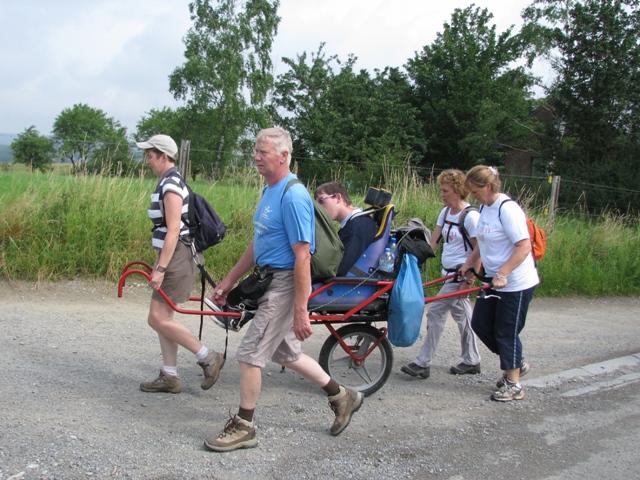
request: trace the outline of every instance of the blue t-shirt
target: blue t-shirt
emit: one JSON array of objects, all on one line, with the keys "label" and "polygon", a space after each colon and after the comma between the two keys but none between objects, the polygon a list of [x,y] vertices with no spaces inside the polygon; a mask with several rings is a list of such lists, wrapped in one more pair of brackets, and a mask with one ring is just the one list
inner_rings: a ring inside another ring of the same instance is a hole
[{"label": "blue t-shirt", "polygon": [[315,251],[315,223],[313,202],[308,192],[303,184],[296,183],[291,186],[283,197],[284,189],[290,180],[297,178],[294,174],[290,174],[275,185],[265,187],[253,218],[254,224],[254,262],[261,267],[268,266],[274,268],[293,269],[295,262],[295,258],[291,245],[301,242],[309,242],[311,254]]}]

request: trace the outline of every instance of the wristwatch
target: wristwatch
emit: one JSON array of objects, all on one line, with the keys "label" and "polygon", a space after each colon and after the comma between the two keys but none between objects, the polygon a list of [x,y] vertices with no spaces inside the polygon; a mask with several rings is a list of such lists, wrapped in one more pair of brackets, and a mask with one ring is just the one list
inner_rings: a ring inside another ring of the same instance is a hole
[{"label": "wristwatch", "polygon": [[162,266],[158,266],[157,265],[156,270],[161,273],[165,273],[166,269],[167,268]]}]

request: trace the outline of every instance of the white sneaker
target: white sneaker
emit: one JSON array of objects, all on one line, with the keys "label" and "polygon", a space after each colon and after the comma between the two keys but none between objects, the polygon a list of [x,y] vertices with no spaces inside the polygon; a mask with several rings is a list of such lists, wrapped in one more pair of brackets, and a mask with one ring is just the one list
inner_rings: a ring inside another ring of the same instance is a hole
[{"label": "white sneaker", "polygon": [[223,329],[235,332],[239,332],[244,325],[253,318],[255,312],[231,307],[224,308],[214,303],[209,299],[205,297],[204,301],[207,306],[215,312],[229,312],[238,313],[240,316],[209,316],[210,319],[218,326]]}]

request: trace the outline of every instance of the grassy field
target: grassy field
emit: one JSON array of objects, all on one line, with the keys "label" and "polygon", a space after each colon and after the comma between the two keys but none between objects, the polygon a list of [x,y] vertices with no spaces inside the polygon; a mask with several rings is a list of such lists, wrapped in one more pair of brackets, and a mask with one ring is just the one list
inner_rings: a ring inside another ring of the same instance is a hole
[{"label": "grassy field", "polygon": [[[0,278],[36,281],[83,277],[116,281],[125,263],[137,259],[152,262],[154,257],[150,237],[151,223],[147,217],[149,197],[156,184],[156,178],[118,178],[0,171]],[[548,231],[548,252],[538,266],[542,281],[535,294],[551,296],[582,295],[634,295],[640,293],[640,236],[637,223],[605,216],[596,220],[586,220],[557,216],[553,231]],[[216,280],[220,280],[237,260],[252,236],[252,215],[260,195],[261,179],[253,169],[236,172],[225,181],[212,184],[201,181],[190,184],[193,189],[209,199],[229,228],[227,236],[221,244],[205,252],[206,266]],[[410,175],[389,175],[385,187],[393,192],[393,202],[399,212],[393,225],[402,226],[409,218],[420,217],[429,228],[434,226],[441,204],[436,185],[424,185]],[[428,261],[427,278],[439,278],[439,259]],[[354,203],[361,205],[365,192],[352,192]],[[529,212],[540,226],[547,224],[544,217]]]}]

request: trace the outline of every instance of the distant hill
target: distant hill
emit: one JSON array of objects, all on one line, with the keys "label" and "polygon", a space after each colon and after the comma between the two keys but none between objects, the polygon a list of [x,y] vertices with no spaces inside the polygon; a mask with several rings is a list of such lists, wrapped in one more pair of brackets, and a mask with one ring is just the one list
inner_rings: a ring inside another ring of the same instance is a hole
[{"label": "distant hill", "polygon": [[13,158],[12,151],[9,145],[4,145],[0,144],[0,163],[11,163],[13,162]]}]

